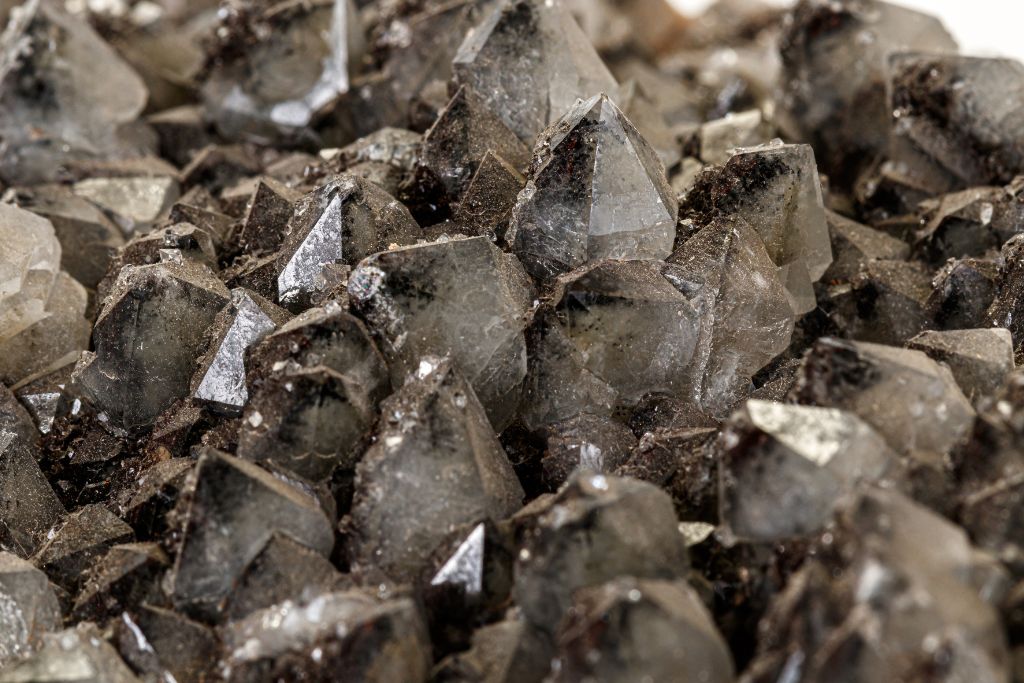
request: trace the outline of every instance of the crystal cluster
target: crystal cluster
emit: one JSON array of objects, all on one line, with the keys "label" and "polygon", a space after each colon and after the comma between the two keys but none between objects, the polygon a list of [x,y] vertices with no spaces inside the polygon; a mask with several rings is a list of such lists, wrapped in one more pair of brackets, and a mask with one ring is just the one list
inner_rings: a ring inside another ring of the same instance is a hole
[{"label": "crystal cluster", "polygon": [[372,683],[702,682],[707,683],[1024,681],[1024,373],[1024,80],[1024,66],[1012,60],[962,55],[939,19],[878,0],[801,0],[786,11],[761,0],[718,0],[700,17],[682,17],[667,0],[353,0],[185,2],[0,2],[0,250],[0,681],[366,681]]}]

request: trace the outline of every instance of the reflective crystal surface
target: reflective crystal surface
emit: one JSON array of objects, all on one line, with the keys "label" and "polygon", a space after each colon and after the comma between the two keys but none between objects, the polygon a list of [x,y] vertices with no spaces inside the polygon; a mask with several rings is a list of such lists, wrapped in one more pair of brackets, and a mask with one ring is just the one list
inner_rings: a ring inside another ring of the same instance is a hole
[{"label": "reflective crystal surface", "polygon": [[61,608],[56,595],[45,574],[27,562],[10,553],[0,551],[0,619],[4,626],[0,639],[0,666],[27,656],[42,643],[44,634],[59,630],[62,623]]},{"label": "reflective crystal surface", "polygon": [[733,535],[744,540],[773,541],[810,534],[823,528],[831,519],[836,504],[863,482],[874,483],[898,471],[898,456],[878,433],[854,414],[839,409],[792,405],[750,399],[730,420],[723,437],[725,446],[720,467],[720,518]]},{"label": "reflective crystal surface", "polygon": [[456,82],[470,86],[484,97],[491,109],[526,143],[530,144],[541,131],[568,111],[578,99],[615,91],[617,83],[569,12],[561,3],[542,0],[501,0],[483,22],[467,34],[453,61],[453,69]]},{"label": "reflective crystal surface", "polygon": [[547,280],[588,262],[604,258],[628,259],[663,258],[670,252],[674,241],[677,205],[660,160],[629,120],[605,94],[581,101],[546,131],[538,144],[538,154],[525,189],[520,193],[510,226],[509,241],[532,276]]},{"label": "reflective crystal surface", "polygon": [[[471,386],[454,368],[452,363],[424,356],[414,378],[382,404],[382,424],[374,442],[357,468],[356,491],[352,512],[355,535],[352,549],[356,566],[363,571],[378,570],[397,580],[409,577],[420,568],[421,558],[433,551],[451,528],[489,518],[499,520],[515,512],[522,505],[523,491],[499,442],[494,436],[487,417]],[[439,481],[445,484],[445,494],[433,489]]]},{"label": "reflective crystal surface", "polygon": [[986,328],[981,329],[922,332],[907,343],[908,348],[919,350],[949,367],[956,381],[965,395],[974,401],[994,395],[1015,368],[1013,342],[1009,331],[1002,328]]},{"label": "reflective crystal surface", "polygon": [[371,256],[357,266],[349,279],[348,291],[354,308],[366,320],[388,362],[396,386],[417,370],[424,355],[449,356],[460,373],[469,381],[495,427],[499,429],[511,422],[511,415],[517,406],[526,370],[525,318],[532,302],[532,288],[517,258],[500,251],[484,237],[453,239],[387,251]]}]

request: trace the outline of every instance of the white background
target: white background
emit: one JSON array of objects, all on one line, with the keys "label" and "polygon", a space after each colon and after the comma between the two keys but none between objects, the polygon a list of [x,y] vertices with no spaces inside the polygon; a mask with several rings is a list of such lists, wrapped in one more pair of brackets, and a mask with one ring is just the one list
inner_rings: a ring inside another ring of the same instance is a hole
[{"label": "white background", "polygon": [[[1009,56],[1024,60],[1024,40],[1020,39],[1024,27],[1024,4],[1019,0],[898,0],[899,4],[940,16],[953,36],[957,39],[964,53],[981,56]],[[697,13],[710,4],[710,0],[669,0],[683,11],[690,13]],[[774,0],[774,4],[785,5],[792,4],[783,0]]]}]

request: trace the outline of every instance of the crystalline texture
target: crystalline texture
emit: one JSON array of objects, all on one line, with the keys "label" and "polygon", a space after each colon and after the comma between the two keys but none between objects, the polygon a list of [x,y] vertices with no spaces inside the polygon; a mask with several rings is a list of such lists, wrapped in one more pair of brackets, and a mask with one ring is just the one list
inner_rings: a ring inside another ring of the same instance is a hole
[{"label": "crystalline texture", "polygon": [[212,346],[210,358],[201,364],[197,376],[201,378],[193,394],[195,399],[212,404],[228,413],[241,411],[249,398],[246,385],[245,356],[247,349],[270,333],[286,320],[286,314],[256,295],[243,289],[236,289],[231,292],[231,303],[219,316],[220,328],[224,330]]},{"label": "crystalline texture", "polygon": [[18,662],[0,672],[0,683],[24,683],[28,681],[37,681],[87,683],[138,683],[138,679],[120,657],[115,649],[104,640],[102,632],[93,624],[84,622],[77,627],[45,635],[41,647],[29,658]]},{"label": "crystalline texture", "polygon": [[894,118],[891,158],[908,165],[914,175],[926,179],[932,189],[940,191],[1007,182],[1024,169],[1024,154],[1019,141],[1024,131],[1024,116],[1017,104],[1024,95],[1024,65],[1015,60],[975,58],[950,55],[899,54],[891,58],[891,106]]},{"label": "crystalline texture", "polygon": [[935,362],[922,352],[862,342],[851,342],[828,338],[816,341],[805,357],[793,396],[803,402],[850,411],[872,426],[899,453],[918,452],[940,457],[967,434],[976,413],[960,390],[948,368]]},{"label": "crystalline texture", "polygon": [[528,184],[520,195],[509,230],[509,241],[529,272],[537,278],[548,279],[590,261],[605,258],[627,259],[664,258],[670,253],[674,242],[677,205],[658,156],[608,97],[600,95],[579,103],[545,133]]},{"label": "crystalline texture", "polygon": [[562,627],[559,636],[559,657],[552,681],[563,682],[586,680],[621,682],[640,680],[676,680],[682,673],[687,679],[712,683],[729,683],[734,680],[733,666],[728,648],[696,591],[683,581],[619,579],[605,584],[580,590],[574,597],[573,611]]},{"label": "crystalline texture", "polygon": [[330,552],[334,541],[331,525],[316,500],[251,463],[214,451],[207,451],[200,458],[185,517],[186,521],[182,543],[174,568],[172,597],[176,607],[188,613],[215,618],[221,601],[228,596],[235,582],[276,530],[286,534],[324,555]]},{"label": "crystalline texture", "polygon": [[351,0],[322,0],[307,5],[273,6],[252,19],[254,33],[261,38],[240,50],[226,45],[227,58],[219,61],[202,87],[203,98],[222,133],[232,138],[271,139],[295,139],[303,134],[316,114],[349,90],[351,74],[357,67],[364,45],[359,17]]},{"label": "crystalline texture", "polygon": [[278,296],[283,305],[300,305],[309,300],[311,294],[324,288],[324,269],[328,264],[343,263],[353,266],[362,259],[393,244],[406,245],[414,243],[421,235],[418,225],[404,206],[373,183],[352,175],[326,184],[300,202],[291,224],[291,232],[281,251],[277,281]]},{"label": "crystalline texture", "polygon": [[[55,179],[59,166],[74,158],[104,157],[135,152],[138,147],[120,139],[120,127],[133,123],[146,105],[147,92],[142,80],[83,20],[66,14],[58,3],[32,0],[15,12],[0,41],[3,47],[0,56],[0,132],[6,148],[0,167],[0,173],[8,182],[29,183]],[[97,72],[105,76],[100,79],[92,78]]]},{"label": "crystalline texture", "polygon": [[205,334],[230,297],[228,290],[204,265],[168,263],[123,268],[96,322],[93,333],[94,354],[77,367],[77,380],[92,403],[107,414],[115,424],[130,430],[152,424],[160,414],[175,401],[187,395],[196,360],[202,351]]},{"label": "crystalline texture", "polygon": [[[422,372],[382,404],[383,422],[381,431],[357,468],[356,496],[352,508],[355,565],[364,570],[377,568],[396,580],[411,578],[420,568],[419,562],[435,549],[451,528],[486,518],[501,519],[515,512],[522,503],[523,491],[473,391],[447,361],[427,357],[422,362]],[[444,491],[435,488],[444,481]]]},{"label": "crystalline texture", "polygon": [[956,44],[937,18],[895,5],[875,0],[804,0],[798,6],[780,41],[783,70],[779,107],[785,129],[814,146],[820,156],[824,171],[848,184],[864,166],[886,151],[891,110],[886,95],[887,57],[896,50],[905,49],[940,52],[957,50]]},{"label": "crystalline texture", "polygon": [[720,218],[701,230],[682,245],[668,260],[676,267],[670,272],[673,285],[690,298],[698,317],[698,339],[689,370],[687,395],[692,404],[711,414],[724,415],[749,390],[751,377],[789,346],[796,317],[785,286],[763,243],[753,228],[741,219]]},{"label": "crystalline texture", "polygon": [[926,331],[910,340],[907,346],[925,353],[935,360],[946,364],[966,396],[975,401],[990,397],[1002,386],[1015,366],[1012,336],[1008,330],[1001,328],[985,328],[981,329],[941,331]]},{"label": "crystalline texture", "polygon": [[676,515],[669,496],[653,485],[634,480],[583,473],[576,477],[542,508],[530,527],[525,530],[524,551],[520,552],[516,568],[515,596],[528,621],[552,635],[571,604],[573,592],[581,588],[598,585],[621,576],[643,578],[672,579],[684,576],[688,569],[687,554],[682,535],[678,532]]},{"label": "crystalline texture", "polygon": [[483,23],[468,34],[453,61],[453,69],[457,83],[470,85],[485,98],[491,108],[528,145],[541,131],[573,106],[577,99],[590,97],[599,92],[613,93],[617,86],[615,80],[569,12],[558,2],[539,0],[503,0]]},{"label": "crystalline texture", "polygon": [[708,223],[717,216],[736,216],[751,225],[763,242],[769,256],[779,269],[781,279],[786,286],[795,312],[801,315],[812,310],[816,305],[812,285],[820,279],[833,260],[821,189],[814,153],[810,146],[774,143],[739,151],[723,167],[710,169],[701,175],[694,189],[689,193],[681,215],[685,218],[691,212],[700,224]]},{"label": "crystalline texture", "polygon": [[27,655],[41,644],[43,634],[58,630],[62,622],[61,609],[56,595],[45,574],[27,562],[10,553],[0,551],[0,623],[4,624],[0,632],[0,667]]},{"label": "crystalline texture", "polygon": [[389,362],[394,383],[399,386],[406,376],[416,371],[423,355],[449,356],[458,370],[470,383],[497,429],[507,426],[517,405],[526,371],[525,316],[532,303],[532,291],[528,279],[515,257],[502,252],[484,237],[443,241],[380,253],[363,261],[351,274],[348,289],[353,308],[363,316]]},{"label": "crystalline texture", "polygon": [[799,406],[751,400],[731,419],[724,437],[725,446],[720,465],[721,519],[735,537],[748,541],[772,542],[810,534],[823,528],[831,519],[837,502],[862,482],[876,482],[896,470],[898,456],[874,430],[854,414],[835,409]]},{"label": "crystalline texture", "polygon": [[[26,556],[35,551],[44,540],[45,533],[60,519],[64,509],[37,463],[36,449],[31,446],[34,435],[26,436],[10,429],[8,425],[0,424],[0,546]],[[16,401],[8,394],[12,403]]]}]

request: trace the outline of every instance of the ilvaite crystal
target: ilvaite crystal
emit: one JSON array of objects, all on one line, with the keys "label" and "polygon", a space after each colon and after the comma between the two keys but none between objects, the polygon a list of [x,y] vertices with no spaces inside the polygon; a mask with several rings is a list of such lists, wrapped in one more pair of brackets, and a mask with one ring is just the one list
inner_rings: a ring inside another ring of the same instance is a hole
[{"label": "ilvaite crystal", "polygon": [[569,109],[578,100],[601,92],[612,93],[617,87],[617,83],[569,12],[558,2],[547,0],[504,0],[484,22],[468,34],[452,62],[456,83],[470,85],[485,98],[491,109],[528,145],[543,129]]},{"label": "ilvaite crystal", "polygon": [[518,404],[527,363],[524,331],[533,296],[529,279],[516,258],[502,252],[484,237],[433,242],[379,253],[361,262],[349,279],[348,289],[354,310],[364,317],[388,360],[395,385],[401,385],[406,376],[416,371],[423,355],[448,356],[473,387],[496,429],[508,425]]},{"label": "ilvaite crystal", "polygon": [[545,133],[538,146],[539,154],[529,181],[514,210],[508,238],[530,274],[546,280],[591,261],[603,258],[632,259],[663,258],[670,254],[675,237],[677,205],[660,160],[640,134],[606,95],[579,102]]}]

